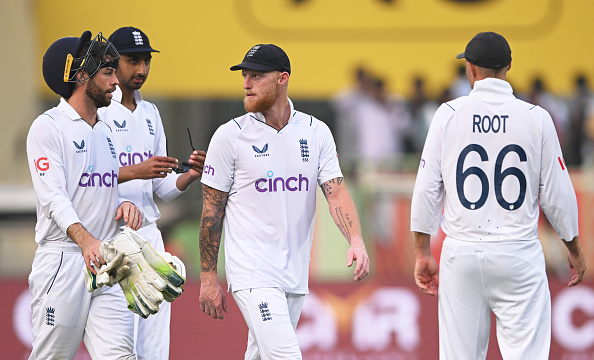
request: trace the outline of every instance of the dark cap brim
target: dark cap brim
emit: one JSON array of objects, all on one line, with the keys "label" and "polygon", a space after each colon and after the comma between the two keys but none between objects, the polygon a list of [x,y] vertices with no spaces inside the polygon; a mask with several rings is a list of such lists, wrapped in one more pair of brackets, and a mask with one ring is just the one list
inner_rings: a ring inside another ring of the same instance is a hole
[{"label": "dark cap brim", "polygon": [[153,49],[149,47],[143,47],[145,48],[138,47],[134,47],[132,48],[122,49],[118,49],[118,52],[121,53],[129,53],[148,52],[160,52],[160,51]]},{"label": "dark cap brim", "polygon": [[235,71],[245,69],[249,69],[259,71],[272,71],[277,70],[274,68],[266,65],[250,62],[242,62],[242,63],[231,67],[230,69],[231,71]]},{"label": "dark cap brim", "polygon": [[466,58],[465,57],[465,52],[463,52],[459,54],[455,57],[458,59]]}]

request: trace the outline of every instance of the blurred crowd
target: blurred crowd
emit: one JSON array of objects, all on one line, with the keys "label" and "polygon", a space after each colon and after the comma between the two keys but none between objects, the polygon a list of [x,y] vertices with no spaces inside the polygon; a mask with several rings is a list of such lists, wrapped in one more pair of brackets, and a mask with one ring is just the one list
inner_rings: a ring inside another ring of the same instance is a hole
[{"label": "blurred crowd", "polygon": [[[416,170],[429,125],[433,115],[441,103],[466,95],[471,91],[465,72],[465,65],[456,68],[456,73],[452,83],[435,96],[429,96],[426,87],[426,79],[420,76],[414,77],[408,96],[388,92],[385,80],[362,66],[355,68],[353,85],[337,94],[331,99],[336,118],[335,138],[341,159],[343,170],[353,176],[363,171],[412,171]],[[516,97],[544,108],[551,114],[559,136],[567,166],[574,168],[594,165],[594,95],[585,76],[579,75],[574,80],[575,84],[573,92],[569,95],[561,96],[548,89],[543,78],[536,76],[526,88],[530,90],[525,93],[515,93]]]}]

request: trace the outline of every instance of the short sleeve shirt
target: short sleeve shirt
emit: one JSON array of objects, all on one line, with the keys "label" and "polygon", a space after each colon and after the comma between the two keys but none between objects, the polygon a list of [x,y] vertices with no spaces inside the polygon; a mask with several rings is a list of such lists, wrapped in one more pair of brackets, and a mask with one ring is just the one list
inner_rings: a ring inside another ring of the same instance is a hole
[{"label": "short sleeve shirt", "polygon": [[201,183],[228,194],[224,226],[225,259],[227,280],[231,291],[259,287],[279,287],[290,293],[308,293],[308,272],[316,206],[316,187],[333,178],[342,177],[338,161],[335,144],[329,129],[325,124],[312,116],[294,110],[291,102],[291,116],[287,125],[279,131],[266,124],[261,113],[249,113],[225,123],[215,132],[208,149]]}]

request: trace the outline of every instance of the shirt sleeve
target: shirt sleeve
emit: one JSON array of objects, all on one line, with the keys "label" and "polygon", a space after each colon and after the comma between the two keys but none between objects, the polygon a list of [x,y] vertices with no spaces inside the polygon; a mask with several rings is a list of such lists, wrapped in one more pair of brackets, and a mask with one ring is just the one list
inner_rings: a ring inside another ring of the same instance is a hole
[{"label": "shirt sleeve", "polygon": [[450,115],[451,109],[442,104],[435,114],[431,123],[427,136],[421,158],[414,188],[411,206],[411,231],[421,232],[428,234],[437,235],[439,228],[441,219],[443,214],[444,196],[444,187],[441,169],[442,143],[442,138],[441,119]]},{"label": "shirt sleeve", "polygon": [[66,187],[66,173],[61,136],[59,129],[47,113],[37,118],[31,127],[27,139],[27,155],[34,189],[41,213],[49,219],[53,219],[65,234],[70,225],[81,222],[74,208]]},{"label": "shirt sleeve", "polygon": [[565,165],[557,134],[550,116],[546,111],[542,110],[543,116],[543,133],[541,167],[539,190],[539,200],[540,206],[549,221],[560,237],[566,241],[570,241],[579,234],[578,223],[578,212],[577,199],[571,181],[569,174]]},{"label": "shirt sleeve", "polygon": [[[171,201],[184,192],[177,188],[177,178],[181,175],[173,172],[163,178],[156,178],[152,179],[154,193],[161,199],[166,202]],[[156,156],[167,156],[166,138],[162,121],[159,111],[153,103],[151,105],[155,113],[154,117],[155,121],[155,129],[156,127],[155,135],[156,137],[154,151]],[[180,159],[180,162],[185,160]]]},{"label": "shirt sleeve", "polygon": [[235,142],[240,130],[235,121],[231,121],[221,126],[220,126],[214,134],[209,144],[205,161],[201,182],[208,186],[223,192],[229,192],[233,183],[236,159],[236,151]]},{"label": "shirt sleeve", "polygon": [[320,132],[319,131],[320,151],[319,161],[318,184],[321,185],[327,181],[339,177],[343,177],[339,164],[338,156],[335,143],[331,132],[326,124],[322,122],[319,122]]}]

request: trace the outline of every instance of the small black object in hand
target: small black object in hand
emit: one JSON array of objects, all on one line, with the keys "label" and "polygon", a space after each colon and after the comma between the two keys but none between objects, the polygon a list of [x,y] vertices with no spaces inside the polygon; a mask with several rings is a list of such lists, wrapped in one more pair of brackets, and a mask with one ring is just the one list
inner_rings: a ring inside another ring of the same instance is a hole
[{"label": "small black object in hand", "polygon": [[[189,164],[189,159],[179,164],[177,169],[173,169],[174,172],[177,173],[184,173],[189,171],[192,167],[193,166]],[[193,151],[195,151],[195,149],[193,145],[191,136],[189,128],[187,128],[190,144]]]}]

